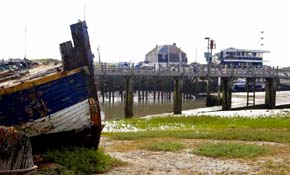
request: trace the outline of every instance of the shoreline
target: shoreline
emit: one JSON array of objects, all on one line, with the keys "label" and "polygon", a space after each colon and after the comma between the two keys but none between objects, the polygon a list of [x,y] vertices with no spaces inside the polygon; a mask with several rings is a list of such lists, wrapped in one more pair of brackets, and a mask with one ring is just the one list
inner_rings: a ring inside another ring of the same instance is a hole
[{"label": "shoreline", "polygon": [[[212,107],[208,107],[186,110],[182,110],[182,114],[173,115],[173,112],[157,114],[143,116],[139,119],[151,119],[157,117],[166,117],[170,116],[175,117],[180,117],[201,116],[224,117],[243,117],[247,118],[268,117],[284,117],[290,115],[290,108],[280,109],[246,109],[240,110],[222,111],[220,106],[214,106]],[[106,126],[103,128],[103,132],[131,132],[146,131],[131,125],[126,124],[121,120],[111,120],[109,121],[105,121],[102,123]],[[244,102],[242,97],[244,97],[246,93],[238,93],[233,95],[232,106],[235,108],[242,106]],[[277,93],[277,99],[278,105],[285,104],[290,97],[290,91],[283,91]],[[263,102],[263,92],[257,94],[260,103]],[[170,129],[167,127],[163,127],[163,129]]]},{"label": "shoreline", "polygon": [[[242,117],[263,117],[275,115],[285,115],[289,113],[290,113],[290,108],[278,109],[249,109],[235,110],[235,108],[243,107],[246,106],[246,93],[244,92],[239,92],[237,93],[233,93],[232,102],[232,106],[233,110],[227,111],[222,111],[222,107],[220,106],[207,107],[187,110],[182,110],[182,114],[174,115],[173,112],[169,113],[166,113],[149,115],[141,117],[141,118],[145,118],[149,119],[154,117],[171,116],[200,116],[205,115],[209,116],[226,117],[233,117],[237,116]],[[289,104],[288,99],[290,99],[290,91],[277,91],[276,100],[276,106],[282,105]],[[256,105],[264,104],[265,92],[256,92]]]}]

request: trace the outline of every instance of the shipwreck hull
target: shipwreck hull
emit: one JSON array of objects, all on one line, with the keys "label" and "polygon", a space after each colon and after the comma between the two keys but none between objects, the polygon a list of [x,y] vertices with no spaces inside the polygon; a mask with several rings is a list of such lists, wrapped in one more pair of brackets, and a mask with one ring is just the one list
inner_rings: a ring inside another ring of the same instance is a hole
[{"label": "shipwreck hull", "polygon": [[88,77],[80,68],[69,71],[58,73],[31,81],[26,82],[9,88],[0,90],[0,125],[13,126],[18,129],[22,130],[30,136],[35,136],[48,133],[52,133],[73,130],[83,128],[91,124],[88,97]]},{"label": "shipwreck hull", "polygon": [[[98,148],[102,127],[96,85],[94,80],[93,57],[90,46],[89,37],[85,20],[80,22],[70,25],[73,42],[69,41],[60,44],[60,50],[62,58],[62,69],[58,66],[45,70],[35,68],[27,71],[28,75],[19,76],[19,72],[15,72],[15,79],[7,78],[0,83],[0,125],[8,126],[12,126],[19,130],[24,131],[31,139],[34,150],[39,148],[61,146],[77,143],[81,145],[87,145],[96,149]],[[34,145],[40,145],[35,148]]]}]

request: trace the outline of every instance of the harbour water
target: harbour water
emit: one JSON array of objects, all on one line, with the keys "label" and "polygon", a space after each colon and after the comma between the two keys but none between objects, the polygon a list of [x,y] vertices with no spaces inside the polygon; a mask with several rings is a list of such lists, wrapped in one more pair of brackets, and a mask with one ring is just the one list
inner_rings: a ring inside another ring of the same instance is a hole
[{"label": "harbour water", "polygon": [[[143,100],[139,101],[137,97],[134,97],[133,108],[133,116],[136,117],[141,117],[143,116],[157,114],[173,112],[173,99],[169,100],[170,99],[157,100],[159,99],[153,100],[153,98],[149,97],[147,101],[146,100],[142,101]],[[105,99],[105,101],[100,101],[101,107],[105,114],[105,120],[123,119],[124,117],[124,101],[122,101],[120,97],[115,97],[114,100]],[[205,98],[198,98],[196,99],[184,99],[182,105],[182,109],[186,110],[189,109],[193,109],[205,107]]]},{"label": "harbour water", "polygon": [[[133,117],[141,117],[149,115],[160,114],[165,113],[169,113],[173,111],[173,100],[166,99],[162,100],[157,99],[154,101],[151,94],[150,94],[147,101],[139,101],[135,94],[134,98],[133,109]],[[115,97],[114,100],[106,98],[104,102],[100,100],[101,105],[103,110],[105,114],[105,120],[124,119],[124,101],[122,101],[120,97]],[[183,99],[182,105],[182,109],[185,110],[203,108],[205,107],[205,98],[199,98],[195,99]],[[232,93],[232,107],[241,107],[246,106],[246,92],[241,92],[237,93]],[[289,104],[290,95],[290,91],[277,91],[276,98],[276,105],[284,105]],[[264,104],[265,92],[256,92],[256,97],[255,104],[259,105],[260,104]]]}]

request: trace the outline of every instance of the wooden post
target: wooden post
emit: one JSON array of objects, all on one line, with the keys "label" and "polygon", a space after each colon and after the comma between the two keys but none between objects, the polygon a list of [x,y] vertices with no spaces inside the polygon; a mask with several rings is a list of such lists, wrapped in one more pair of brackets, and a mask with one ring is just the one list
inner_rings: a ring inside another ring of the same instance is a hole
[{"label": "wooden post", "polygon": [[222,78],[221,81],[222,81],[223,93],[222,108],[222,110],[230,110],[231,108],[231,104],[232,88],[231,90],[232,84],[232,79],[230,78]]},{"label": "wooden post", "polygon": [[111,82],[112,78],[110,76],[108,79],[108,85],[107,83],[108,87],[108,94],[109,102],[111,102],[111,100],[112,94],[111,96],[112,92],[112,83],[111,85],[112,81]]},{"label": "wooden post", "polygon": [[155,102],[156,98],[156,82],[157,82],[154,78],[154,83],[153,87],[154,85],[153,90],[153,99]]},{"label": "wooden post", "polygon": [[170,102],[171,101],[171,97],[172,87],[172,80],[170,80],[169,83],[169,93],[168,96],[169,94],[168,98]]},{"label": "wooden post", "polygon": [[167,79],[166,82],[167,94],[166,98],[168,99],[166,100],[170,100],[170,91],[171,93],[170,87],[171,89],[170,84],[170,80]]},{"label": "wooden post", "polygon": [[[91,110],[91,118],[92,122],[91,131],[91,143],[94,148],[97,149],[99,144],[101,132],[102,131],[101,116],[100,107],[98,99],[97,88],[95,82],[94,70],[93,61],[93,57],[94,57],[91,51],[91,48],[89,40],[89,36],[87,30],[86,22],[84,20],[83,22],[79,22],[70,26],[73,40],[74,42],[74,48],[73,48],[70,53],[74,56],[71,56],[71,64],[68,69],[72,69],[72,68],[84,66],[88,66],[89,72],[90,72],[89,77],[89,86],[88,93],[89,99],[93,100],[89,100]],[[95,108],[93,112],[92,108],[92,104]],[[63,53],[62,50],[63,50],[61,45],[61,53]],[[91,103],[90,102],[94,102],[93,104]],[[66,57],[61,57],[64,58]]]},{"label": "wooden post", "polygon": [[175,114],[181,114],[182,112],[182,91],[181,87],[182,89],[183,80],[179,78],[176,78],[174,81],[174,95],[173,112]]},{"label": "wooden post", "polygon": [[124,98],[123,92],[123,89],[124,88],[120,87],[119,93],[121,100],[122,103]]},{"label": "wooden post", "polygon": [[125,118],[129,118],[133,117],[133,81],[131,77],[126,77],[125,80],[125,109],[124,107],[125,111]]},{"label": "wooden post", "polygon": [[221,92],[221,78],[220,75],[217,79],[217,87],[218,85],[217,89],[218,87],[217,92],[217,97],[218,103],[220,106],[221,102],[221,97],[220,92],[221,94],[220,90]]},{"label": "wooden post", "polygon": [[138,101],[141,101],[141,95],[140,90],[141,92],[141,87],[140,78],[138,82],[137,80],[137,85],[138,89],[137,92],[138,90],[137,94],[138,92]]},{"label": "wooden post", "polygon": [[144,101],[145,97],[145,86],[144,88],[145,85],[144,81],[145,81],[143,76],[142,81],[142,101]]},{"label": "wooden post", "polygon": [[146,80],[144,80],[144,87],[146,88],[145,95],[145,100],[148,101],[148,84]]},{"label": "wooden post", "polygon": [[105,83],[104,78],[105,80],[104,76],[101,76],[101,94],[103,103],[104,103],[104,99],[105,97],[104,98],[105,93],[104,90],[105,92],[104,85],[104,81]]},{"label": "wooden post", "polygon": [[159,102],[160,100],[160,78],[158,76],[157,87],[157,95],[158,97],[157,96]]},{"label": "wooden post", "polygon": [[161,101],[163,101],[164,97],[164,79],[162,79],[161,82]]},{"label": "wooden post", "polygon": [[114,82],[114,78],[112,76],[112,86],[111,84],[112,88],[112,100],[114,103],[115,95],[115,91]]},{"label": "wooden post", "polygon": [[265,108],[270,109],[274,109],[276,104],[276,90],[277,84],[274,78],[266,78],[265,91],[266,91],[265,94]]}]

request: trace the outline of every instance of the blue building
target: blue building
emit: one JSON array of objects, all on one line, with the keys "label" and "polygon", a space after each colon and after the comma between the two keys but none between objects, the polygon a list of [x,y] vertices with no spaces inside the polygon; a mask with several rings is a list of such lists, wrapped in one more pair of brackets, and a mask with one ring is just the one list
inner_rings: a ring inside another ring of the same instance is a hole
[{"label": "blue building", "polygon": [[229,49],[220,50],[222,51],[218,53],[213,56],[217,59],[220,64],[227,65],[242,66],[249,65],[257,67],[262,67],[263,65],[263,54],[265,53],[269,53],[269,51],[261,50],[248,50],[244,49],[228,48]]}]

